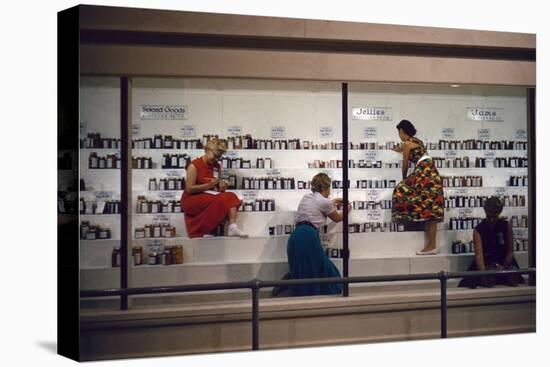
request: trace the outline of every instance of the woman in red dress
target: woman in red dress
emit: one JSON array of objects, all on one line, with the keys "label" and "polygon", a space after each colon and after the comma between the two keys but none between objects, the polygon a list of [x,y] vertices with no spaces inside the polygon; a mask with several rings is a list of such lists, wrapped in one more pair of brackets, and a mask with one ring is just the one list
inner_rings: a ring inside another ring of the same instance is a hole
[{"label": "woman in red dress", "polygon": [[206,145],[204,155],[192,161],[187,168],[186,174],[185,189],[182,195],[181,204],[188,235],[192,238],[201,237],[208,237],[225,218],[229,216],[228,236],[241,237],[249,237],[236,226],[237,210],[242,201],[233,193],[227,192],[228,184],[225,180],[220,180],[221,165],[218,160],[226,150],[225,142],[213,137]]}]

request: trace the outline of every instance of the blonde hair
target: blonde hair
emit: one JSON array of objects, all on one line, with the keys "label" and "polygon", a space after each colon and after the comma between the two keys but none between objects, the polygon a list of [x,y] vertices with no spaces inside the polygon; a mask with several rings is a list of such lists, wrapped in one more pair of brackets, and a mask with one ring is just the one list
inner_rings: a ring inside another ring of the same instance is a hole
[{"label": "blonde hair", "polygon": [[227,144],[225,140],[214,137],[209,140],[206,145],[204,149],[206,151],[210,150],[216,154],[222,154],[226,152],[227,150]]},{"label": "blonde hair", "polygon": [[311,191],[314,192],[320,192],[328,188],[330,188],[331,184],[331,180],[329,176],[325,173],[318,173],[318,174],[314,176],[311,182]]}]

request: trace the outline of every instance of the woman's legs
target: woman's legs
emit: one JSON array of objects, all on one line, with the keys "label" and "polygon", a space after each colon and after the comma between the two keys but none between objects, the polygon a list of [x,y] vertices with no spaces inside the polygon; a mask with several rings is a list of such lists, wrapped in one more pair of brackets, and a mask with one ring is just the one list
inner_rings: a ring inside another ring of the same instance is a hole
[{"label": "woman's legs", "polygon": [[435,221],[427,221],[425,225],[425,231],[426,243],[424,248],[422,251],[424,252],[431,251],[436,249],[436,242],[437,222]]}]

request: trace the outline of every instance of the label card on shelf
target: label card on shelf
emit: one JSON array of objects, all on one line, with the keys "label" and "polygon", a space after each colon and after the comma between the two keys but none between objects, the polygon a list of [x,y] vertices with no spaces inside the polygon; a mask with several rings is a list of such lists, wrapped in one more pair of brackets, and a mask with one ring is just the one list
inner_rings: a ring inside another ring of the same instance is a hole
[{"label": "label card on shelf", "polygon": [[159,198],[166,199],[175,199],[176,197],[176,192],[174,191],[162,191],[158,193],[159,197]]},{"label": "label card on shelf", "polygon": [[516,139],[521,140],[527,140],[527,130],[525,129],[516,129],[515,134]]},{"label": "label card on shelf", "polygon": [[452,150],[450,151],[445,151],[444,154],[445,158],[448,159],[453,159],[457,157],[457,152]]},{"label": "label card on shelf", "polygon": [[527,239],[528,237],[528,235],[527,228],[514,228],[512,229],[513,231],[514,237],[516,240],[519,239]]},{"label": "label card on shelf", "polygon": [[233,159],[238,157],[238,155],[237,151],[228,151],[222,155],[225,157],[231,159]]},{"label": "label card on shelf", "polygon": [[383,222],[383,213],[381,209],[374,209],[372,210],[367,210],[367,221],[370,222]]},{"label": "label card on shelf", "polygon": [[463,208],[459,209],[459,217],[463,218],[465,217],[469,217],[473,216],[473,208]]},{"label": "label card on shelf", "polygon": [[378,134],[378,132],[377,127],[371,126],[369,126],[364,128],[364,138],[369,139],[373,139],[377,138]]},{"label": "label card on shelf", "polygon": [[466,115],[467,121],[483,121],[500,122],[504,122],[504,108],[486,108],[468,107],[466,110]]},{"label": "label card on shelf", "polygon": [[392,112],[392,107],[352,107],[352,120],[364,120],[387,121],[393,121]]},{"label": "label card on shelf", "polygon": [[242,199],[245,200],[252,200],[256,199],[258,195],[258,191],[248,191],[248,190],[242,192]]},{"label": "label card on shelf", "polygon": [[164,250],[164,244],[162,241],[156,240],[150,240],[146,242],[145,247],[148,253],[152,253],[154,252],[158,253]]},{"label": "label card on shelf", "polygon": [[87,133],[87,125],[85,121],[80,121],[80,134],[82,137],[86,137]]},{"label": "label card on shelf", "polygon": [[381,193],[377,190],[367,190],[366,193],[367,201],[379,201]]},{"label": "label card on shelf", "polygon": [[370,161],[376,161],[378,157],[378,151],[376,150],[369,150],[365,152],[365,159],[366,159]]},{"label": "label card on shelf", "polygon": [[135,137],[140,137],[141,133],[141,125],[139,124],[132,124],[132,136]]},{"label": "label card on shelf", "polygon": [[171,177],[180,177],[184,176],[181,171],[177,171],[171,170],[170,171],[166,171],[166,176]]},{"label": "label card on shelf", "polygon": [[154,224],[165,223],[169,223],[170,219],[170,218],[168,215],[164,214],[158,214],[153,217],[153,222]]},{"label": "label card on shelf", "polygon": [[495,160],[494,159],[496,155],[496,151],[484,151],[484,157],[491,160]]},{"label": "label card on shelf", "polygon": [[242,134],[242,126],[231,126],[227,127],[227,136],[241,136]]},{"label": "label card on shelf", "polygon": [[285,138],[285,127],[283,126],[272,126],[271,129],[271,138]]},{"label": "label card on shelf", "polygon": [[446,128],[442,128],[442,138],[447,139],[454,139],[455,137],[455,128],[447,127]]},{"label": "label card on shelf", "polygon": [[319,130],[319,134],[321,138],[333,138],[334,134],[334,128],[332,127],[320,127]]},{"label": "label card on shelf", "polygon": [[95,190],[94,195],[97,200],[102,200],[111,199],[113,196],[113,192],[107,191],[96,191]]},{"label": "label card on shelf", "polygon": [[454,194],[457,195],[464,195],[468,194],[468,190],[464,188],[455,188],[453,191]]},{"label": "label card on shelf", "polygon": [[196,129],[195,125],[184,125],[184,126],[180,128],[180,136],[183,137],[195,137],[196,135]]},{"label": "label card on shelf", "polygon": [[483,129],[478,129],[478,139],[485,140],[490,139],[491,137],[490,129],[488,128],[481,128]]},{"label": "label card on shelf", "polygon": [[495,195],[498,196],[506,196],[508,191],[506,187],[497,187],[495,190]]},{"label": "label card on shelf", "polygon": [[279,169],[271,169],[266,171],[267,176],[280,176],[281,174],[281,170]]}]

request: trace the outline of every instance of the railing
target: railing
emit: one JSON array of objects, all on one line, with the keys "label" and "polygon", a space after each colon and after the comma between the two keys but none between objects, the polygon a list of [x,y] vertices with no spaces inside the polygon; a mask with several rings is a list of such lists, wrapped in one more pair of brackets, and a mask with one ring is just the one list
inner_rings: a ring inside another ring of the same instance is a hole
[{"label": "railing", "polygon": [[121,289],[89,290],[80,292],[81,298],[113,296],[125,296],[145,294],[177,293],[186,292],[240,289],[250,289],[252,298],[252,350],[259,350],[259,289],[278,286],[308,285],[331,284],[341,284],[385,282],[423,280],[440,280],[441,338],[447,338],[447,280],[455,278],[465,278],[477,276],[488,276],[537,273],[535,268],[527,268],[525,269],[489,271],[446,272],[403,275],[395,275],[337,278],[315,278],[290,280],[264,281],[256,279],[246,282],[215,283],[177,286],[133,288]]}]

